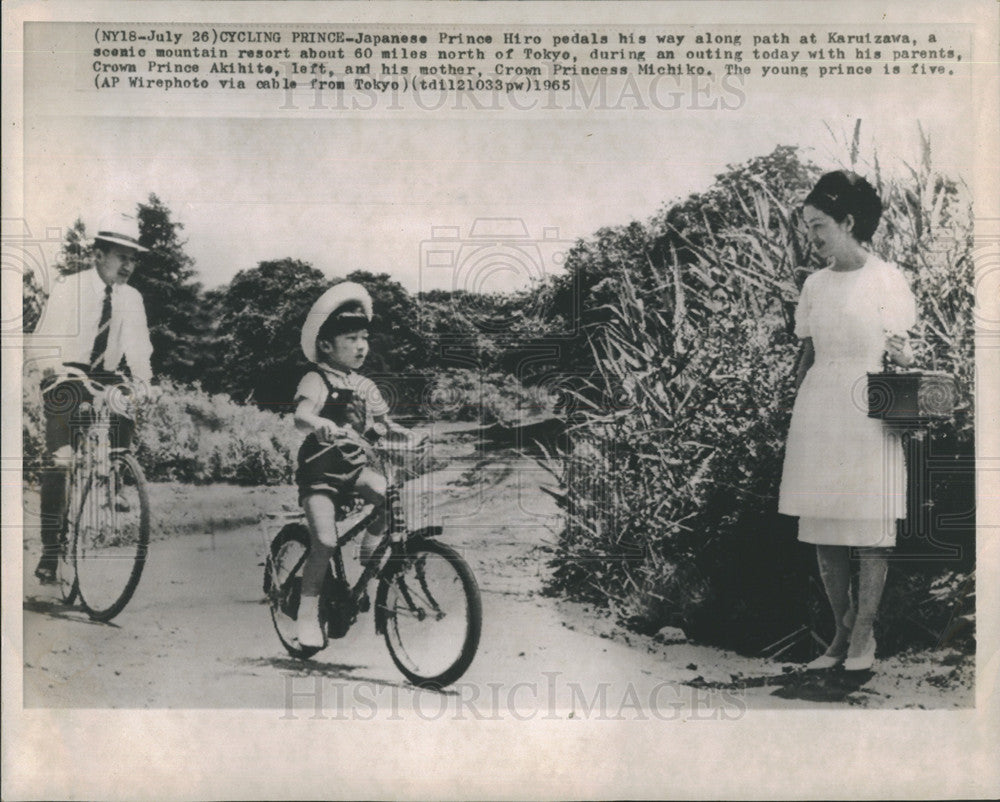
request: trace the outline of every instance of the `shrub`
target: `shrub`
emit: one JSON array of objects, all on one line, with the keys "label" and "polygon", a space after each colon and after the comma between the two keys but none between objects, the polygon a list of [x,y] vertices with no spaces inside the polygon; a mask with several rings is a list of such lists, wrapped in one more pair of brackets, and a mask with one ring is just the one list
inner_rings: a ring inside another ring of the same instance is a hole
[{"label": "shrub", "polygon": [[[302,437],[295,429],[291,417],[236,403],[225,395],[210,395],[198,388],[166,382],[150,388],[148,396],[138,409],[134,448],[149,480],[194,483],[228,482],[246,485],[275,485],[292,482],[296,451]],[[37,377],[27,376],[23,388],[23,438],[25,479],[35,481],[44,458],[44,433]]]},{"label": "shrub", "polygon": [[35,370],[29,362],[25,367],[22,383],[22,444],[23,472],[25,480],[35,481],[43,468],[52,463],[45,447],[45,442],[42,397],[39,386],[40,372]]},{"label": "shrub", "polygon": [[565,465],[567,524],[560,543],[554,582],[570,593],[581,587],[611,601],[620,617],[641,625],[690,623],[718,594],[729,563],[717,542],[765,519],[776,494],[790,403],[789,375],[796,347],[775,318],[734,313],[714,315],[700,331],[690,331],[691,342],[679,341],[673,323],[657,312],[646,313],[625,272],[621,275],[614,321],[606,327],[601,347],[605,397],[614,401],[601,409],[591,404]]},{"label": "shrub", "polygon": [[248,485],[271,485],[291,482],[294,471],[295,452],[301,439],[290,417],[235,402],[226,395],[205,393],[197,387],[183,387],[168,382],[152,388],[151,398],[141,406],[137,424],[136,453],[152,479],[195,483],[226,482]]},{"label": "shrub", "polygon": [[527,418],[551,413],[556,399],[543,387],[525,387],[516,377],[494,372],[485,372],[466,369],[446,369],[438,375],[430,389],[428,401],[428,417],[437,420],[460,421],[473,421],[485,424],[497,422],[507,424]]}]

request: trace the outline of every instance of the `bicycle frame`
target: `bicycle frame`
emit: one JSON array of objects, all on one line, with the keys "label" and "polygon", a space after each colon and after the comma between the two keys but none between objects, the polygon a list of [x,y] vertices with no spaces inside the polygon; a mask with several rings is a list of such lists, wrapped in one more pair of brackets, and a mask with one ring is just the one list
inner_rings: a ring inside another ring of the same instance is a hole
[{"label": "bicycle frame", "polygon": [[71,490],[81,494],[84,484],[90,476],[107,477],[110,472],[111,455],[110,432],[110,411],[106,403],[102,399],[93,405],[95,409],[94,419],[81,434],[79,442],[75,444],[73,457]]},{"label": "bicycle frame", "polygon": [[[86,486],[92,476],[109,478],[111,467],[110,427],[111,415],[104,389],[83,375],[70,374],[66,378],[81,382],[91,394],[95,400],[79,407],[83,412],[92,414],[92,419],[72,433],[72,460],[65,485],[65,512],[62,523],[59,543],[62,561],[68,559],[67,551],[70,545],[70,537],[83,514],[82,505]],[[70,601],[75,594],[74,589],[69,596]]]},{"label": "bicycle frame", "polygon": [[[444,530],[439,526],[427,526],[407,532],[401,501],[401,486],[387,458],[383,453],[381,463],[387,479],[387,488],[385,500],[387,515],[385,532],[369,559],[362,564],[363,568],[361,576],[350,590],[350,601],[355,611],[364,596],[369,583],[391,567],[393,558],[403,556],[406,542],[414,543],[441,535]],[[366,529],[379,515],[373,505],[370,510],[338,537],[330,558],[331,568],[335,577],[341,579],[346,577],[342,548]],[[305,551],[289,572],[289,582],[301,571],[310,553]],[[283,524],[303,522],[305,518],[304,512],[298,511],[282,516]],[[383,634],[385,623],[384,611],[376,610],[375,622],[377,634]],[[272,561],[270,584],[284,594],[285,588],[281,586],[276,575],[277,567]],[[268,549],[272,538],[265,529],[265,544]],[[391,552],[386,566],[381,565],[387,552]],[[345,516],[338,516],[338,522],[344,520]],[[347,505],[338,505],[338,512]]]},{"label": "bicycle frame", "polygon": [[141,467],[126,447],[113,447],[112,427],[117,409],[112,394],[115,388],[108,388],[75,371],[56,381],[76,381],[90,396],[90,400],[74,399],[75,388],[66,389],[70,402],[76,401],[76,413],[72,416],[70,437],[72,456],[65,482],[65,512],[60,531],[57,571],[64,602],[71,603],[78,598],[84,610],[94,620],[109,621],[122,611],[132,596],[140,579],[146,559],[149,538],[150,516],[145,479]]},{"label": "bicycle frame", "polygon": [[399,438],[400,449],[381,456],[399,460],[400,475],[387,466],[388,528],[372,553],[363,560],[360,579],[351,587],[344,568],[343,547],[380,516],[374,507],[363,507],[355,497],[351,510],[358,514],[347,521],[343,504],[336,509],[337,526],[318,599],[308,604],[308,616],[313,616],[317,601],[322,640],[310,621],[309,637],[304,645],[298,633],[303,572],[317,537],[303,523],[304,514],[285,515],[282,527],[268,542],[263,588],[276,634],[289,655],[307,660],[335,639],[343,638],[357,621],[358,615],[371,609],[367,584],[375,578],[374,621],[376,634],[384,639],[393,663],[408,680],[421,687],[442,688],[460,678],[473,661],[482,631],[482,599],[473,571],[458,551],[437,539],[443,530],[438,525],[409,530],[404,521],[400,495],[402,470],[418,476],[427,450],[409,438]]}]

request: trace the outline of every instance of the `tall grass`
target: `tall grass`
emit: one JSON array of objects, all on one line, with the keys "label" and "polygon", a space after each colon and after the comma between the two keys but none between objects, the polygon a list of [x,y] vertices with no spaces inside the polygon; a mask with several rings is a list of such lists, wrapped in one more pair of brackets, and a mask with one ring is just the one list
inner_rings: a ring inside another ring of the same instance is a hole
[{"label": "tall grass", "polygon": [[[739,183],[719,181],[729,189],[728,219],[714,208],[702,218],[716,222],[684,229],[670,225],[671,214],[647,224],[647,237],[657,245],[641,264],[619,260],[606,280],[615,289],[608,320],[592,341],[599,372],[594,392],[579,394],[583,411],[560,476],[566,523],[554,564],[554,589],[609,604],[622,619],[653,629],[666,624],[682,625],[733,645],[747,646],[753,640],[732,635],[756,627],[761,639],[789,629],[794,614],[773,608],[776,586],[803,566],[792,537],[775,537],[782,523],[775,513],[798,344],[791,332],[795,304],[802,283],[814,265],[799,213],[802,196],[753,178]],[[872,174],[888,208],[874,250],[900,266],[914,287],[921,314],[914,341],[920,365],[955,372],[961,386],[962,410],[945,433],[955,445],[972,448],[972,311],[971,206],[963,186],[934,170],[925,138],[920,162],[902,178],[888,178],[879,167]],[[772,582],[747,582],[747,570],[764,572]],[[715,205],[718,194],[710,191],[702,197]],[[857,134],[851,156],[858,159]]]}]

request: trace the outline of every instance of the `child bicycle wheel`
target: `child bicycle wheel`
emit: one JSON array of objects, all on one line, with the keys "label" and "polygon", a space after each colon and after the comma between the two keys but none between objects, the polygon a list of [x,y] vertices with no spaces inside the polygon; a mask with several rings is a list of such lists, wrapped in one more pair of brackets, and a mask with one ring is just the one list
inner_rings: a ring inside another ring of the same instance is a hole
[{"label": "child bicycle wheel", "polygon": [[303,647],[297,641],[297,617],[301,593],[301,574],[309,553],[310,539],[307,527],[301,523],[287,524],[271,542],[270,552],[266,562],[264,578],[264,591],[267,597],[273,624],[280,641],[290,655],[300,659],[306,659],[320,651],[320,647]]},{"label": "child bicycle wheel", "polygon": [[376,600],[377,614],[382,623],[386,643],[394,663],[407,679],[421,687],[440,688],[453,683],[465,673],[475,656],[481,634],[482,610],[479,589],[471,569],[453,548],[434,540],[423,539],[406,546],[405,556],[391,558],[379,585]]},{"label": "child bicycle wheel", "polygon": [[84,609],[93,620],[109,621],[122,611],[133,595],[141,576],[146,559],[149,538],[150,516],[145,478],[139,464],[131,454],[118,454],[111,458],[107,475],[92,474],[84,487],[76,519],[72,550],[72,560],[76,578],[75,586]]}]

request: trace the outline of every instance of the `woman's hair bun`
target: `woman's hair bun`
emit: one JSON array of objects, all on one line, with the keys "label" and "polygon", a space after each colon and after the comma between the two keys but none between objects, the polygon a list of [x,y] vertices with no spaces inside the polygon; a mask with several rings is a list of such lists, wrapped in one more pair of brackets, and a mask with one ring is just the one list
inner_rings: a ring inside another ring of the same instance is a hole
[{"label": "woman's hair bun", "polygon": [[804,205],[812,206],[828,215],[838,222],[842,222],[850,214],[855,222],[851,233],[858,242],[865,243],[869,242],[877,228],[882,214],[882,205],[880,197],[872,185],[863,177],[851,171],[840,170],[823,174],[805,200]]}]

